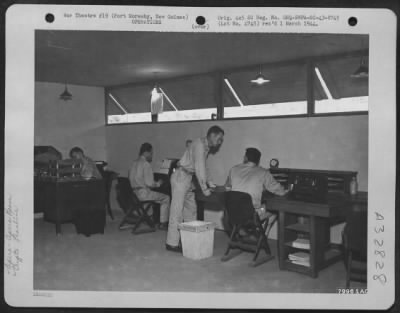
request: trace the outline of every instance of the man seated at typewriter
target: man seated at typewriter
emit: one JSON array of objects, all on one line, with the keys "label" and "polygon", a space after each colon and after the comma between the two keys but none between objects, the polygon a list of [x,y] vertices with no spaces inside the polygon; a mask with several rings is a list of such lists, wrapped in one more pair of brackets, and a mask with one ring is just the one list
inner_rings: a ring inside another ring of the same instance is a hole
[{"label": "man seated at typewriter", "polygon": [[85,155],[82,149],[78,147],[75,147],[70,150],[69,156],[70,154],[71,159],[79,160],[81,162],[82,166],[81,173],[80,173],[83,178],[88,179],[101,179],[102,177],[94,161],[90,158]]},{"label": "man seated at typewriter", "polygon": [[160,204],[160,223],[159,228],[166,230],[168,226],[170,202],[170,198],[168,195],[158,192],[152,190],[152,188],[157,188],[161,186],[162,180],[154,182],[154,173],[151,165],[153,154],[153,149],[151,143],[143,143],[140,148],[139,157],[138,159],[134,161],[129,171],[128,176],[133,190],[137,196],[141,201],[152,200]]},{"label": "man seated at typewriter", "polygon": [[244,192],[250,194],[254,206],[261,219],[273,216],[272,222],[270,221],[267,231],[267,233],[276,219],[276,215],[265,210],[265,204],[261,204],[262,198],[262,194],[265,189],[272,193],[283,197],[288,191],[278,182],[274,178],[268,170],[259,166],[261,156],[261,152],[255,148],[247,148],[244,157],[243,163],[235,166],[230,171],[225,186],[227,190]]}]

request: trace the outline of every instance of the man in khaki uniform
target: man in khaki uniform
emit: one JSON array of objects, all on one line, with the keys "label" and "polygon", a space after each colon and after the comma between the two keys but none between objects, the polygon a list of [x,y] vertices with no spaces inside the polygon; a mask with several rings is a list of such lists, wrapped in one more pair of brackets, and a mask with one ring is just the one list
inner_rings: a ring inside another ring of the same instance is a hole
[{"label": "man in khaki uniform", "polygon": [[259,166],[261,156],[261,152],[255,148],[247,148],[244,158],[243,163],[235,166],[230,171],[225,185],[228,190],[244,192],[250,195],[254,206],[261,219],[274,216],[273,220],[269,225],[268,229],[270,228],[276,219],[276,215],[265,210],[265,204],[261,203],[263,190],[267,190],[272,193],[283,197],[288,191],[278,182],[274,178],[268,170]]},{"label": "man in khaki uniform", "polygon": [[71,159],[79,160],[82,163],[81,176],[86,179],[100,179],[103,177],[102,176],[93,160],[85,155],[82,149],[78,147],[75,147],[70,150],[70,155]]},{"label": "man in khaki uniform", "polygon": [[178,228],[178,224],[184,221],[186,222],[196,220],[197,209],[192,184],[192,176],[196,175],[200,188],[205,196],[209,196],[211,192],[207,184],[208,180],[206,168],[206,160],[209,153],[216,153],[223,142],[224,132],[219,126],[212,126],[208,131],[206,137],[195,139],[187,149],[178,164],[177,170],[172,174],[171,179],[172,198],[170,210],[169,226],[167,235],[166,246],[166,250],[177,252],[183,251],[179,244],[180,236]]},{"label": "man in khaki uniform", "polygon": [[160,203],[160,223],[159,228],[166,230],[168,226],[170,199],[168,195],[150,190],[161,186],[162,181],[154,182],[154,174],[151,165],[153,154],[153,149],[151,143],[143,143],[140,149],[139,158],[133,162],[128,174],[132,189],[141,201],[151,200]]}]

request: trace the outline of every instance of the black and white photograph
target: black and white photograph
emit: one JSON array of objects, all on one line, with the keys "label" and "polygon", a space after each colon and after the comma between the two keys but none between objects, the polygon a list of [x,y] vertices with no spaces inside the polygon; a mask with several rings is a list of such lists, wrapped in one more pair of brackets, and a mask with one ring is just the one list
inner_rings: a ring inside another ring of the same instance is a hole
[{"label": "black and white photograph", "polygon": [[[336,292],[338,288],[353,286],[366,289],[366,280],[352,282],[353,274],[361,275],[366,270],[368,157],[368,35],[300,34],[208,34],[140,32],[70,31],[37,30],[35,34],[35,214],[34,289],[142,291],[289,292]],[[342,228],[347,218],[353,222]]]},{"label": "black and white photograph", "polygon": [[[192,30],[156,29],[154,25],[163,20],[184,21],[190,18],[181,10],[147,14],[145,10],[127,14],[120,10],[89,13],[77,10],[71,18],[64,12],[64,19],[132,19],[132,30],[44,27],[34,28],[32,44],[33,88],[32,126],[29,131],[32,177],[25,177],[31,187],[32,261],[31,274],[33,295],[51,300],[54,292],[189,293],[196,296],[275,294],[334,295],[342,294],[367,295],[371,285],[386,283],[387,277],[371,270],[371,251],[371,229],[377,229],[387,215],[370,207],[371,174],[371,133],[371,120],[374,74],[371,47],[373,40],[369,32],[301,31],[301,27],[316,22],[294,15],[257,14],[254,10],[241,14],[218,14],[218,31],[204,31],[209,19],[203,15],[190,22]],[[220,31],[225,26],[236,24],[250,27],[256,25],[287,26],[289,31]],[[21,211],[9,209],[11,229],[18,226],[12,223]],[[335,23],[340,15],[332,13],[323,18]],[[14,257],[22,264],[22,257],[10,252],[10,260]],[[11,260],[7,269],[19,272]],[[137,24],[148,24],[149,29],[135,28]],[[11,209],[12,196],[8,196],[6,202]],[[47,25],[55,16],[46,15]],[[290,31],[292,26],[299,26],[300,31]]]}]

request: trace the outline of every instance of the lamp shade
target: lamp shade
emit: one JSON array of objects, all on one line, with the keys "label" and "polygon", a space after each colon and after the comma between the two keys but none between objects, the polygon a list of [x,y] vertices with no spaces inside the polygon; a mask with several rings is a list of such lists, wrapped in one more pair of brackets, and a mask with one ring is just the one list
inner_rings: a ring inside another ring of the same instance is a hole
[{"label": "lamp shade", "polygon": [[163,111],[163,95],[158,89],[158,87],[154,87],[151,94],[151,114],[154,115],[161,114]]},{"label": "lamp shade", "polygon": [[351,75],[352,78],[367,78],[369,75],[369,70],[367,66],[363,64],[361,64],[357,70],[352,74]]},{"label": "lamp shade", "polygon": [[367,78],[369,75],[369,69],[365,58],[362,58],[361,61],[360,65],[356,71],[353,74],[349,75],[353,78]]},{"label": "lamp shade", "polygon": [[270,80],[266,79],[265,76],[264,76],[260,73],[254,78],[256,79],[251,80],[251,82],[256,84],[260,85],[270,82]]},{"label": "lamp shade", "polygon": [[66,84],[64,92],[59,96],[59,98],[65,101],[73,99],[72,98],[72,94],[68,91],[67,86]]}]

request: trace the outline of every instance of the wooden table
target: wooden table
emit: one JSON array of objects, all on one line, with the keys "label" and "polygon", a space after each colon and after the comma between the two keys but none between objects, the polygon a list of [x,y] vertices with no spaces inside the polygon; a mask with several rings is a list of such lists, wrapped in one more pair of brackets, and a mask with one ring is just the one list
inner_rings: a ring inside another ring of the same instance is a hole
[{"label": "wooden table", "polygon": [[74,217],[74,213],[80,210],[88,210],[103,211],[105,215],[106,193],[103,179],[86,180],[79,178],[59,178],[57,179],[41,179],[36,181],[39,193],[33,196],[43,199],[43,203],[41,203],[44,214],[44,220],[55,223],[56,229],[56,234],[61,234],[61,223],[72,222]]},{"label": "wooden table", "polygon": [[195,190],[195,196],[197,207],[197,220],[205,221],[204,220],[204,212],[205,204],[211,204],[219,210],[225,210],[225,194],[224,194],[226,190],[224,186],[216,186],[218,187],[214,188],[210,196],[205,196],[201,190],[199,188]]},{"label": "wooden table", "polygon": [[[330,226],[344,221],[354,208],[361,205],[366,207],[367,201],[367,193],[360,193],[356,196],[352,196],[340,192],[336,193],[329,193],[326,203],[313,203],[290,200],[288,196],[284,197],[274,197],[267,200],[267,210],[273,211],[277,211],[279,215],[278,230],[278,242],[279,266],[281,270],[290,270],[309,275],[314,278],[318,276],[318,272],[322,269],[338,261],[342,258],[341,250],[335,247],[330,244]],[[289,260],[288,255],[300,251],[309,253],[309,266],[295,264]],[[309,238],[310,244],[309,249],[303,248],[293,247],[293,241],[300,237],[298,235]]]}]

